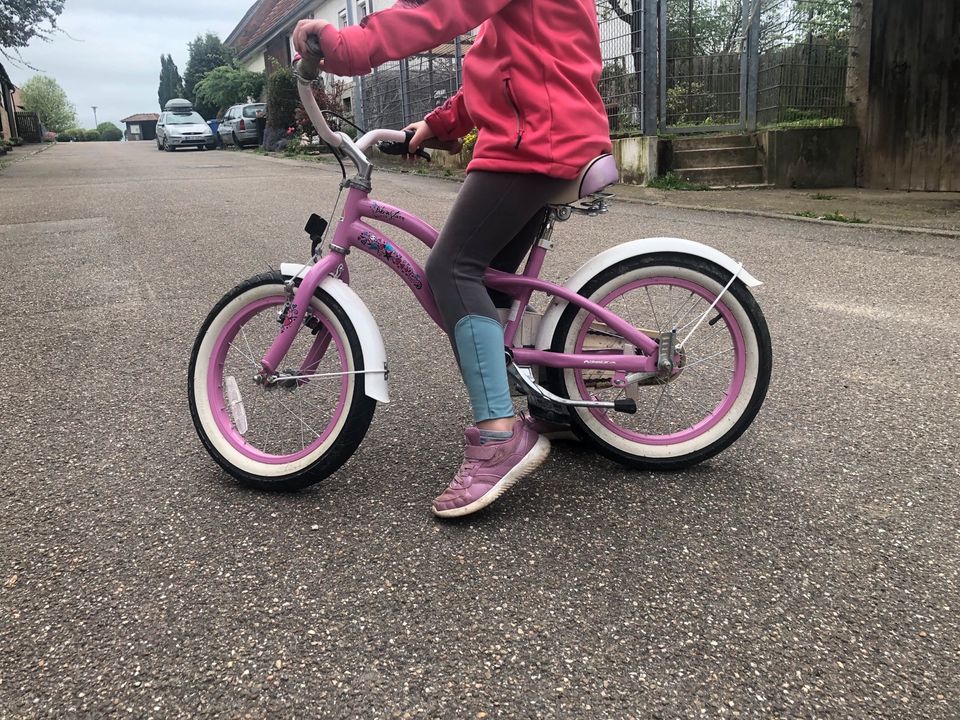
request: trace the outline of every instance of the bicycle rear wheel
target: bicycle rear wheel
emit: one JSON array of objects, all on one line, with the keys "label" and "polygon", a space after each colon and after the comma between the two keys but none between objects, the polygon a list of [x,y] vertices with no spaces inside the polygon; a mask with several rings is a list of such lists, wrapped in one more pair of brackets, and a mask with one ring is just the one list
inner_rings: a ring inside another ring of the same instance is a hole
[{"label": "bicycle rear wheel", "polygon": [[359,446],[372,419],[376,402],[365,395],[363,354],[358,336],[347,314],[332,297],[319,288],[305,316],[304,323],[284,361],[276,382],[257,381],[261,358],[280,330],[281,314],[287,299],[280,273],[268,273],[251,278],[230,291],[211,311],[201,328],[194,345],[189,368],[188,393],[193,423],[207,451],[227,472],[245,484],[262,489],[297,490],[321,480],[337,470]]},{"label": "bicycle rear wheel", "polygon": [[[763,314],[746,286],[738,280],[733,283],[674,359],[676,368],[668,378],[643,378],[623,388],[613,385],[614,372],[590,369],[549,369],[546,375],[549,389],[564,398],[609,401],[625,397],[635,399],[639,411],[633,415],[602,409],[575,408],[570,411],[573,428],[606,455],[631,467],[660,470],[684,468],[702,461],[729,447],[751,425],[766,395],[772,367],[772,350],[768,329]],[[586,283],[580,294],[611,310],[653,338],[675,329],[678,344],[696,325],[732,278],[730,272],[708,261],[684,254],[660,253],[629,258],[603,271]],[[568,353],[635,354],[639,350],[586,311],[571,305],[563,314],[555,332],[551,350]]]}]

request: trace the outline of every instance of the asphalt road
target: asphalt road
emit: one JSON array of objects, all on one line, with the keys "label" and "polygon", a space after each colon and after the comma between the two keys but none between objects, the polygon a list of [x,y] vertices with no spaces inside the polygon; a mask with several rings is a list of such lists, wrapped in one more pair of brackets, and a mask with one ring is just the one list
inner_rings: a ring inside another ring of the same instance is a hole
[{"label": "asphalt road", "polygon": [[[312,210],[328,214],[337,189],[334,169],[235,153],[158,153],[151,144],[61,144],[0,173],[0,335],[6,378],[0,387],[0,717],[505,718],[943,718],[960,717],[958,393],[960,389],[960,247],[951,239],[619,203],[608,216],[562,225],[546,275],[561,279],[596,251],[637,236],[674,235],[704,241],[733,255],[766,284],[757,294],[771,327],[776,355],[771,391],[757,422],[731,450],[687,473],[631,473],[579,446],[557,444],[548,464],[483,514],[461,523],[438,523],[428,508],[457,465],[468,405],[447,346],[398,279],[368,258],[352,257],[354,286],[372,307],[388,343],[394,403],[380,407],[362,448],[337,475],[299,495],[264,494],[239,488],[206,456],[190,424],[184,388],[189,349],[203,316],[223,292],[247,276],[309,255],[302,224]],[[440,224],[459,186],[440,179],[384,173],[376,177],[376,194]]]}]

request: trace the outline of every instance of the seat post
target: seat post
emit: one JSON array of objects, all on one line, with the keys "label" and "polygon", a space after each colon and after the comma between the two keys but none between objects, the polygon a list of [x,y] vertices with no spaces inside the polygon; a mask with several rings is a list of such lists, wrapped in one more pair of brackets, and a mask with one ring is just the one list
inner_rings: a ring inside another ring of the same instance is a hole
[{"label": "seat post", "polygon": [[549,205],[540,229],[536,243],[537,247],[549,250],[554,248],[554,244],[552,241],[552,236],[558,217],[557,209]]}]

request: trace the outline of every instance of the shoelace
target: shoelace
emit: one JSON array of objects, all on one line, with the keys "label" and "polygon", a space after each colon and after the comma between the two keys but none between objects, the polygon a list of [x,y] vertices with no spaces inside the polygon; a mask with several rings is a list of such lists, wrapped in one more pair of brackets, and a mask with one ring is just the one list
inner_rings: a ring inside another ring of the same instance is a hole
[{"label": "shoelace", "polygon": [[474,473],[482,460],[469,460],[465,459],[451,484],[459,489],[466,489],[464,484],[468,477],[472,479]]}]

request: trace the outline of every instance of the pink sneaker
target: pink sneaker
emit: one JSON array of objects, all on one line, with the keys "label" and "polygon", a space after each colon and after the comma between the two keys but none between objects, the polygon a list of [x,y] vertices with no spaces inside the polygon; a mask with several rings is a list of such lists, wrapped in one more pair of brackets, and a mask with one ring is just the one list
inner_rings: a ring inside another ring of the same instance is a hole
[{"label": "pink sneaker", "polygon": [[475,426],[465,430],[465,458],[457,474],[447,489],[433,501],[433,514],[445,518],[461,517],[475,512],[492,503],[514,484],[537,468],[549,455],[550,441],[536,433],[521,418],[513,424],[513,437],[508,440],[480,445],[480,431]]}]

